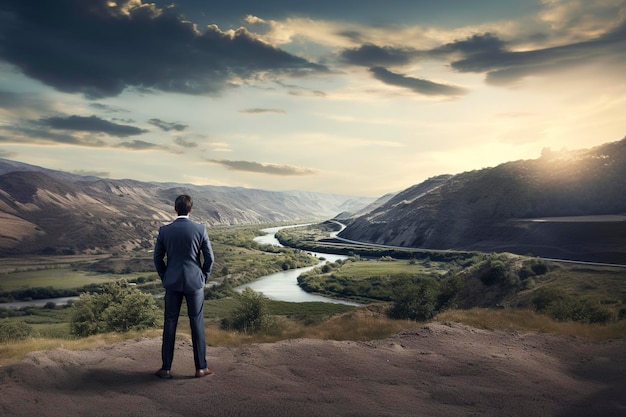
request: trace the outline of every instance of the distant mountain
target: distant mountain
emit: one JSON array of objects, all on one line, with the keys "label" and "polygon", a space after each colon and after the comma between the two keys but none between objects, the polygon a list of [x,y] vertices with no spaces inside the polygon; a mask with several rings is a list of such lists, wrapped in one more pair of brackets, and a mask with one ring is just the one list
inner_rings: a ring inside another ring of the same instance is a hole
[{"label": "distant mountain", "polygon": [[193,218],[210,226],[258,224],[277,222],[296,222],[330,218],[343,211],[358,211],[373,201],[373,198],[296,191],[290,192],[276,192],[245,188],[152,183],[129,180],[114,180],[83,176],[56,171],[0,158],[0,256],[28,254],[93,253],[152,247],[159,226],[171,220],[174,215],[173,201],[180,193],[188,193],[194,197]]},{"label": "distant mountain", "polygon": [[435,249],[450,249],[492,251],[504,251],[548,257],[626,263],[626,139],[585,150],[553,152],[545,150],[541,158],[504,163],[498,166],[451,176],[436,177],[398,193],[384,204],[352,219],[340,236],[347,239],[388,245]]},{"label": "distant mountain", "polygon": [[96,180],[100,178],[93,176],[83,176],[62,171],[54,170],[20,162],[7,159],[0,158],[0,175],[12,172],[18,171],[37,172],[44,173],[58,179],[73,181]]}]

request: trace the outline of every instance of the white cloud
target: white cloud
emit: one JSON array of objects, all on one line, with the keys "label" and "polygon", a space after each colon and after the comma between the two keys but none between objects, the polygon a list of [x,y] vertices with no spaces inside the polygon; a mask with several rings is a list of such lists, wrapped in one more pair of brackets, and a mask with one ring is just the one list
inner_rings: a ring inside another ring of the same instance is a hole
[{"label": "white cloud", "polygon": [[626,20],[626,0],[596,0],[592,1],[582,0],[543,0],[544,8],[539,13],[539,18],[548,25],[555,32],[559,33],[567,38],[569,42],[588,40],[599,36],[616,28]]}]

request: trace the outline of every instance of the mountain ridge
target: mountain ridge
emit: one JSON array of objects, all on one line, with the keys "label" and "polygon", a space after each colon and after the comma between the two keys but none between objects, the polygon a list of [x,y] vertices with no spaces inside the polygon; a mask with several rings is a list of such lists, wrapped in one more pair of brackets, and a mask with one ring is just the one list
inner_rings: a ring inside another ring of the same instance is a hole
[{"label": "mountain ridge", "polygon": [[0,255],[95,253],[152,247],[158,227],[174,217],[173,201],[178,194],[189,193],[194,197],[194,219],[210,226],[221,226],[308,221],[328,218],[346,210],[359,210],[374,200],[373,198],[295,191],[287,192],[269,191],[239,187],[202,186],[187,184],[144,182],[128,179],[108,179],[64,173],[0,158]]},{"label": "mountain ridge", "polygon": [[555,152],[546,150],[539,159],[506,162],[495,167],[461,173],[456,175],[434,177],[396,194],[385,203],[365,214],[351,218],[339,236],[351,240],[395,246],[431,249],[447,249],[493,251],[505,251],[549,257],[626,263],[626,221],[594,222],[580,220],[568,223],[548,221],[534,222],[528,219],[543,217],[618,215],[626,214],[626,147],[625,138],[589,149]]}]

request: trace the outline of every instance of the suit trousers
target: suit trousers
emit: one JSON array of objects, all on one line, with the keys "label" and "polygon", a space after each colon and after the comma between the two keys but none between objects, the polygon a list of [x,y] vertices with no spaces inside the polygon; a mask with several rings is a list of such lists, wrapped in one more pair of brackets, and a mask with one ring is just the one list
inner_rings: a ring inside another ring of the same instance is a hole
[{"label": "suit trousers", "polygon": [[169,370],[171,369],[174,354],[176,330],[181,308],[183,298],[186,300],[191,331],[194,359],[195,366],[197,370],[207,368],[206,353],[206,345],[203,316],[204,290],[200,289],[193,292],[181,292],[166,289],[165,298],[165,312],[163,332],[162,353],[162,369]]}]

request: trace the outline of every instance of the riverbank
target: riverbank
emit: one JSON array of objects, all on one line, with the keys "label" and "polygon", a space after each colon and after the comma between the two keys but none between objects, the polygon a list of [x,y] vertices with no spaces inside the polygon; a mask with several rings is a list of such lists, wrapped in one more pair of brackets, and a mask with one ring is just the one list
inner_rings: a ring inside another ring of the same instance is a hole
[{"label": "riverbank", "polygon": [[[299,268],[283,271],[259,278],[252,282],[233,288],[240,293],[244,288],[248,287],[257,292],[261,293],[269,299],[280,301],[295,302],[320,302],[340,304],[355,306],[360,306],[361,304],[344,300],[330,298],[307,292],[298,285],[298,276],[324,263],[347,259],[347,256],[324,253],[312,252],[308,253],[321,260],[318,264],[313,266]],[[254,241],[261,244],[284,247],[276,237],[276,233],[281,230],[285,229],[308,226],[310,224],[303,224],[299,225],[284,226],[262,229],[265,234],[254,238]]]},{"label": "riverbank", "polygon": [[[144,265],[140,272],[132,273],[105,273],[82,270],[72,265],[71,261],[82,262],[83,268],[89,261],[94,262],[108,259],[102,255],[91,258],[84,256],[65,256],[32,258],[30,265],[25,258],[6,260],[14,274],[22,274],[12,277],[12,287],[23,289],[47,287],[35,294],[27,294],[28,298],[17,297],[13,294],[7,293],[2,301],[13,298],[23,301],[12,301],[0,302],[0,308],[20,309],[26,307],[42,307],[50,303],[61,307],[79,296],[46,297],[41,295],[51,291],[61,282],[74,293],[92,291],[84,286],[85,282],[99,283],[121,279],[126,279],[134,286],[136,282],[148,283],[150,293],[159,298],[162,290],[155,272],[152,269],[152,256],[141,258],[141,262],[150,264],[148,268]],[[278,279],[278,288],[270,288],[269,296],[277,300],[299,302],[305,301],[338,302],[331,299],[306,293],[298,287],[296,279],[300,272],[312,268],[304,266],[284,271],[279,269],[286,261],[293,268],[293,265],[312,265],[310,258],[304,254],[300,255],[308,260],[285,258],[277,262],[279,267],[267,268],[265,252],[257,251],[261,254],[256,263],[247,258],[245,263],[239,262],[240,266],[230,271],[234,275],[244,275],[254,271],[268,271],[266,276],[254,276],[251,286],[257,285],[255,281],[261,280],[266,292],[273,279]],[[309,225],[308,223],[264,229],[265,235],[255,236],[255,232],[248,232],[249,240],[245,242],[246,234],[239,243],[243,247],[252,240],[257,243],[282,247],[275,237],[275,232],[282,229]],[[282,272],[296,275],[292,282],[287,282],[289,287],[286,291],[284,287],[285,281],[279,278]],[[131,266],[124,264],[118,265],[114,259],[103,269],[112,270],[115,263],[118,270],[128,270]],[[212,276],[206,287],[210,288],[220,284],[225,277],[218,277],[215,282]],[[342,256],[317,254],[318,258],[325,257],[329,261],[346,258]],[[227,239],[230,245],[242,237],[237,234],[236,238],[230,235]],[[232,255],[233,251],[227,251],[228,255],[236,262],[237,255]],[[1,283],[8,288],[7,279]],[[69,278],[73,278],[73,284],[68,284]],[[215,240],[220,241],[218,233]],[[357,304],[339,301],[352,305]]]}]

